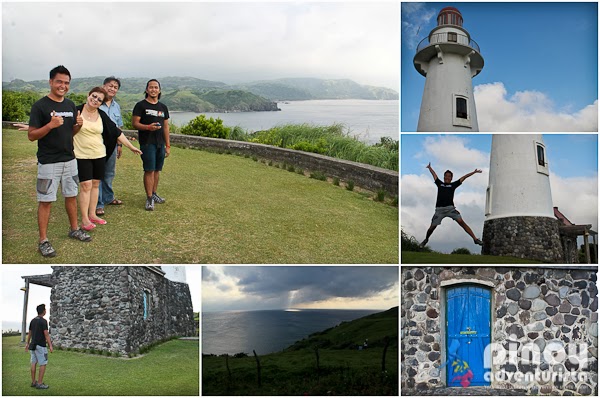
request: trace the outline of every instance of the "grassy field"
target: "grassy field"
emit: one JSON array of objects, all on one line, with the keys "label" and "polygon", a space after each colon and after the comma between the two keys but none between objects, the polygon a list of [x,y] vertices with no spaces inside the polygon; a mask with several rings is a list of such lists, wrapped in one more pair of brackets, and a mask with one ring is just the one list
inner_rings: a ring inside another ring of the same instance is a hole
[{"label": "grassy field", "polygon": [[[381,395],[398,395],[398,307],[382,313],[376,314],[350,322],[346,322],[336,327],[312,335],[308,338],[298,342],[282,352],[260,356],[261,374],[261,387],[258,386],[256,361],[254,357],[236,358],[228,357],[230,376],[226,364],[226,357],[204,356],[202,367],[202,395]],[[385,336],[389,336],[390,342],[386,356],[386,371],[382,373],[382,356]],[[355,348],[369,338],[369,347],[363,351]],[[314,347],[319,347],[319,367],[318,369]]]},{"label": "grassy field", "polygon": [[4,263],[399,263],[398,208],[375,201],[362,194],[242,157],[174,147],[161,174],[159,194],[168,200],[165,204],[155,206],[155,212],[145,211],[141,160],[126,149],[118,162],[114,188],[118,198],[124,201],[123,206],[107,206],[105,218],[109,223],[92,231],[93,242],[83,243],[67,238],[68,224],[62,197],[53,205],[48,235],[58,254],[54,259],[44,259],[37,251],[37,205],[35,192],[37,143],[28,142],[25,131],[3,130],[2,258]]},{"label": "grassy field", "polygon": [[20,344],[20,336],[2,338],[2,395],[34,395],[38,396],[53,395],[65,396],[74,395],[99,395],[132,396],[199,395],[199,372],[198,341],[172,340],[156,347],[142,357],[130,359],[111,358],[95,355],[55,350],[49,357],[44,383],[51,387],[47,390],[37,390],[30,387],[31,379],[30,375],[29,354],[24,351],[24,346]]},{"label": "grassy field", "polygon": [[445,254],[433,252],[424,252],[402,251],[401,256],[402,264],[541,264],[541,262],[513,257],[503,256],[471,255],[461,254]]}]

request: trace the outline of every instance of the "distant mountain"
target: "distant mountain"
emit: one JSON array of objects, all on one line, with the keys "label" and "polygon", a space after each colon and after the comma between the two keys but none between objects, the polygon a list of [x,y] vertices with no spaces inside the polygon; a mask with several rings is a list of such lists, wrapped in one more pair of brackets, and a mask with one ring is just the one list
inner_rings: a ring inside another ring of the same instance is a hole
[{"label": "distant mountain", "polygon": [[397,100],[399,96],[397,92],[387,88],[361,85],[351,80],[345,79],[336,79],[296,78],[286,78],[273,80],[259,81],[235,85],[236,88],[249,91],[273,100],[300,100],[323,99],[356,99],[379,100]]},{"label": "distant mountain", "polygon": [[[212,112],[277,111],[276,101],[308,100],[321,99],[347,99],[398,100],[398,93],[392,89],[362,85],[348,79],[330,80],[311,78],[293,78],[261,81],[232,85],[221,82],[205,80],[191,77],[171,77],[158,78],[161,84],[162,92],[161,100],[173,111]],[[135,103],[143,99],[145,87],[149,78],[121,78],[121,88],[116,98],[124,110],[132,110]],[[16,79],[10,82],[2,82],[3,90],[36,92],[41,95],[48,92],[48,80],[25,81]],[[70,92],[77,94],[87,94],[92,87],[102,85],[105,76],[72,78]]]}]

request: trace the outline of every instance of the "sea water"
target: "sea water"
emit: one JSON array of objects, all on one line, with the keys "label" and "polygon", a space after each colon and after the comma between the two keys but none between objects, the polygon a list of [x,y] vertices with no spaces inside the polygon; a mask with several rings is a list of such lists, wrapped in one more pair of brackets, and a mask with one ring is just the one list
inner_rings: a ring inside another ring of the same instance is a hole
[{"label": "sea water", "polygon": [[380,310],[262,310],[264,311],[214,312],[203,312],[201,332],[202,338],[202,353],[219,355],[227,353],[231,355],[242,352],[251,355],[253,350],[259,355],[280,351],[307,336],[337,325],[344,321],[348,321],[363,317]]},{"label": "sea water", "polygon": [[[327,126],[337,123],[344,124],[351,135],[356,135],[361,140],[371,144],[379,142],[381,137],[390,137],[395,140],[399,140],[399,100],[310,100],[308,101],[295,101],[279,102],[278,106],[282,111],[254,112],[211,113],[203,113],[207,117],[220,118],[224,125],[231,127],[238,126],[249,132],[262,131],[276,126],[290,123],[297,124],[307,123],[322,126]],[[180,126],[184,125],[201,113],[191,112],[171,112],[170,117],[172,122]]]}]

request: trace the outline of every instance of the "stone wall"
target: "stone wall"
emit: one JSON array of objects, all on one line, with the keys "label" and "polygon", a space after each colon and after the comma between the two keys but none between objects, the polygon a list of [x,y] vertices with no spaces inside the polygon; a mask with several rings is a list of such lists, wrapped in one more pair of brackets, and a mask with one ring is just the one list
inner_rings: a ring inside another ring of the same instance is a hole
[{"label": "stone wall", "polygon": [[538,260],[551,263],[563,263],[563,253],[556,219],[543,217],[521,216],[523,217],[508,217],[489,220],[485,220],[482,239],[483,243],[482,254],[486,255],[507,256]]},{"label": "stone wall", "polygon": [[[401,339],[401,354],[402,358],[401,385],[404,393],[417,393],[446,386],[445,369],[439,367],[446,360],[445,313],[445,293],[447,288],[464,282],[491,288],[492,292],[491,324],[492,368],[493,373],[505,371],[504,378],[492,379],[490,388],[505,389],[525,389],[529,394],[550,395],[584,395],[597,394],[598,376],[598,325],[597,268],[587,267],[402,267]],[[514,373],[541,372],[579,372],[584,365],[577,364],[570,357],[556,358],[557,363],[553,364],[545,360],[528,362],[527,350],[537,346],[540,352],[563,352],[570,344],[587,344],[589,363],[585,372],[588,376],[587,380],[563,381],[519,379]],[[499,354],[500,349],[513,349],[519,354],[512,360],[500,359]]]},{"label": "stone wall", "polygon": [[[125,355],[153,342],[176,336],[195,336],[195,328],[191,298],[187,284],[172,282],[147,267],[126,267],[122,266],[92,267],[74,267],[54,267],[52,278],[56,283],[51,292],[51,311],[50,322],[52,339],[57,346],[88,349],[107,350]],[[145,289],[151,297],[148,317],[144,320],[143,293]]]}]

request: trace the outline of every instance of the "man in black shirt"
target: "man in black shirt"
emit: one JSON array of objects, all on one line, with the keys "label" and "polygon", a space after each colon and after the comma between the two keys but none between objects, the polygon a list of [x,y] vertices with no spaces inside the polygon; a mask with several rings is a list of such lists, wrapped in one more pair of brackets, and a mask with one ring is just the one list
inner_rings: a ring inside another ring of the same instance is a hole
[{"label": "man in black shirt", "polygon": [[161,94],[161,89],[160,84],[157,79],[152,79],[147,82],[145,93],[146,99],[135,104],[132,114],[132,124],[138,131],[144,171],[144,185],[147,197],[145,209],[153,212],[155,203],[163,204],[166,200],[157,194],[157,189],[159,181],[159,175],[164,163],[165,158],[170,155],[170,148],[169,113],[167,107],[159,101]]},{"label": "man in black shirt", "polygon": [[73,136],[79,132],[83,123],[83,119],[72,101],[65,97],[69,90],[71,77],[70,72],[64,66],[60,65],[50,70],[50,93],[36,102],[31,108],[28,132],[28,140],[38,142],[37,156],[38,160],[37,189],[39,241],[39,251],[45,257],[54,257],[56,252],[48,240],[47,235],[51,206],[57,199],[58,187],[60,184],[70,225],[69,237],[83,241],[90,241],[92,237],[79,228],[77,217],[78,171],[74,153]]},{"label": "man in black shirt", "polygon": [[[38,316],[31,321],[29,327],[29,332],[26,339],[25,352],[29,351],[31,359],[31,377],[32,381],[31,386],[40,389],[47,389],[50,387],[42,382],[43,380],[48,359],[48,351],[53,352],[52,343],[48,331],[48,324],[44,317],[46,313],[45,304],[40,304],[37,308]],[[36,379],[36,370],[38,363],[40,366],[38,379]]]},{"label": "man in black shirt", "polygon": [[471,229],[465,222],[460,214],[456,209],[453,202],[454,192],[462,183],[467,178],[476,173],[480,173],[483,171],[477,168],[472,172],[465,175],[456,181],[452,182],[453,173],[448,169],[444,174],[444,182],[440,181],[437,175],[429,163],[426,167],[431,173],[438,188],[435,213],[432,219],[431,225],[427,231],[425,240],[423,240],[419,246],[424,247],[428,242],[429,238],[435,229],[442,221],[445,217],[449,217],[453,219],[471,236],[475,244],[482,245],[482,241],[476,237]]}]

